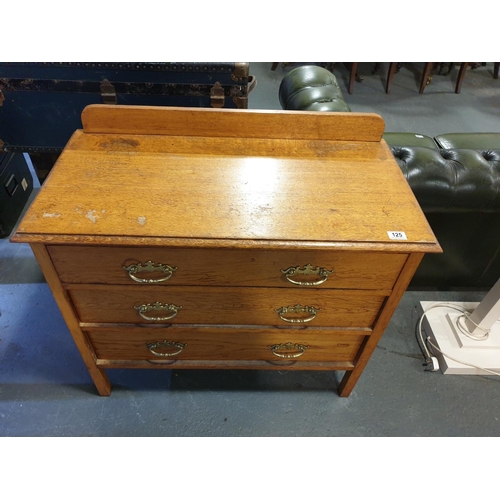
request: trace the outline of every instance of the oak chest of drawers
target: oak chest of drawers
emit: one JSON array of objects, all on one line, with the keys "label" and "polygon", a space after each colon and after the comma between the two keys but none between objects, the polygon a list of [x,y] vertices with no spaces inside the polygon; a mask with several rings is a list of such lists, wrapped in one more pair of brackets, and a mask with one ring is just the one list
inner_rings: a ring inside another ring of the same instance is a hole
[{"label": "oak chest of drawers", "polygon": [[114,106],[87,107],[82,114],[83,130],[76,130],[12,240],[30,244],[100,395],[110,395],[111,387],[105,371],[109,368],[201,368],[320,370],[345,370],[338,394],[348,396],[358,380],[424,253],[442,251],[386,144],[381,139],[385,123],[377,114],[357,114]]}]

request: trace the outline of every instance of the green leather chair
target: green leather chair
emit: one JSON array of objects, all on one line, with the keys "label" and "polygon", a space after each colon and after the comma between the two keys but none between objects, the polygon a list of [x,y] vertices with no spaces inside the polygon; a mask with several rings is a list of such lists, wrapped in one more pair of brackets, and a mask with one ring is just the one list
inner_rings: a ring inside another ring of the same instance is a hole
[{"label": "green leather chair", "polygon": [[325,111],[344,112],[351,112],[350,108],[344,100],[342,92],[334,75],[329,71],[322,67],[311,65],[306,65],[291,70],[283,79],[280,85],[279,92],[279,98],[282,109],[289,110]]}]

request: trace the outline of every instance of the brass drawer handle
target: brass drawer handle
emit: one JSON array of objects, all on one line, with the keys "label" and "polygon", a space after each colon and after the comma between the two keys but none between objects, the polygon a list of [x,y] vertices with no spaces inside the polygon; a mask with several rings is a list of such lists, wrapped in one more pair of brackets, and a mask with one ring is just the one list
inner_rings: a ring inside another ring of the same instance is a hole
[{"label": "brass drawer handle", "polygon": [[[138,312],[141,317],[149,321],[162,321],[169,320],[175,317],[180,309],[182,309],[182,306],[177,306],[173,304],[163,304],[159,302],[156,302],[152,304],[143,304],[139,306],[133,306]],[[151,311],[173,311],[173,314],[166,316],[148,316],[144,314]]]},{"label": "brass drawer handle", "polygon": [[[127,266],[123,266],[123,269],[128,272],[131,279],[139,283],[160,283],[168,280],[173,276],[173,272],[177,270],[177,267],[173,267],[165,264],[156,264],[151,261],[148,261],[144,264],[140,263]],[[133,275],[144,271],[149,272],[162,272],[166,274],[164,277],[156,279],[149,279],[139,278]]]},{"label": "brass drawer handle", "polygon": [[[316,308],[313,306],[303,306],[299,304],[293,306],[284,306],[280,308],[275,310],[283,321],[291,323],[304,323],[312,321],[316,316],[317,312],[321,310],[320,308]],[[311,316],[304,318],[288,318],[283,315],[289,313],[295,313],[293,314],[307,313]]]},{"label": "brass drawer handle", "polygon": [[[165,340],[161,340],[163,341],[159,341],[146,344],[150,352],[156,356],[163,357],[171,357],[180,354],[187,345],[188,344],[184,344],[177,342],[173,342]],[[170,353],[155,352],[155,349],[160,348],[173,348],[179,349],[177,351]]]},{"label": "brass drawer handle", "polygon": [[[301,356],[305,353],[305,350],[309,348],[309,346],[300,344],[292,344],[290,341],[285,344],[276,344],[268,347],[272,352],[277,357],[289,359],[293,358],[297,358]],[[284,350],[289,351],[294,350],[299,352],[293,353],[279,353],[280,350]]]},{"label": "brass drawer handle", "polygon": [[[300,266],[292,267],[287,268],[289,269],[281,269],[281,272],[285,274],[286,278],[290,283],[301,286],[316,286],[326,282],[330,274],[334,272],[333,270],[327,270],[326,268],[314,267],[309,263],[301,268]],[[320,276],[320,279],[313,281],[297,281],[291,278],[298,275],[316,275]]]}]

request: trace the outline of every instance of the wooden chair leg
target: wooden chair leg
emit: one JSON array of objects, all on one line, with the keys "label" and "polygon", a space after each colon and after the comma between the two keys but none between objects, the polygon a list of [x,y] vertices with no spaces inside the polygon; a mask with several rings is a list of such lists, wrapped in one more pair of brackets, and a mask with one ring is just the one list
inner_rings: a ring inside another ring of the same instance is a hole
[{"label": "wooden chair leg", "polygon": [[434,63],[429,63],[429,62],[425,64],[424,70],[422,76],[419,92],[421,94],[424,92],[425,88],[428,83],[428,79],[432,70]]},{"label": "wooden chair leg", "polygon": [[271,69],[272,71],[276,70],[277,66],[278,66],[279,62],[273,62],[272,65]]},{"label": "wooden chair leg", "polygon": [[466,70],[469,64],[468,62],[463,62],[460,67],[456,83],[455,92],[456,94],[460,93],[462,82],[465,75]]},{"label": "wooden chair leg", "polygon": [[397,68],[397,63],[391,62],[389,66],[388,74],[386,84],[386,88],[385,90],[387,94],[389,94],[391,89],[394,76],[395,73]]},{"label": "wooden chair leg", "polygon": [[353,63],[355,62],[351,63],[348,88],[348,93],[351,94],[353,93],[354,82],[356,78],[357,74],[357,69],[358,63]]},{"label": "wooden chair leg", "polygon": [[499,62],[495,62],[494,65],[494,71],[493,75],[494,79],[498,79],[499,73],[500,64]]}]

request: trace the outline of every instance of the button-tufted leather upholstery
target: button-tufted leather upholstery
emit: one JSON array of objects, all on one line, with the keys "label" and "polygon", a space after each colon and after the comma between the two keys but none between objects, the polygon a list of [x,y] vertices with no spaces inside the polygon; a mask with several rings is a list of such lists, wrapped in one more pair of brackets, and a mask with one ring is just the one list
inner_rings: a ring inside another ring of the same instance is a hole
[{"label": "button-tufted leather upholstery", "polygon": [[411,283],[412,289],[432,288],[443,289],[468,287],[489,288],[494,285],[500,276],[500,150],[476,149],[451,149],[447,150],[418,147],[408,147],[392,146],[391,150],[425,214],[432,229],[443,249],[443,254],[425,256]]},{"label": "button-tufted leather upholstery", "polygon": [[282,109],[291,110],[326,111],[348,112],[352,111],[344,101],[342,92],[334,75],[329,71],[318,66],[308,65],[296,68],[292,70],[285,76],[280,85],[279,92],[279,98]]},{"label": "button-tufted leather upholstery", "polygon": [[500,212],[500,150],[449,149],[445,150],[416,147],[391,147],[394,156],[405,176],[422,208],[425,212],[438,211],[481,211]]}]

